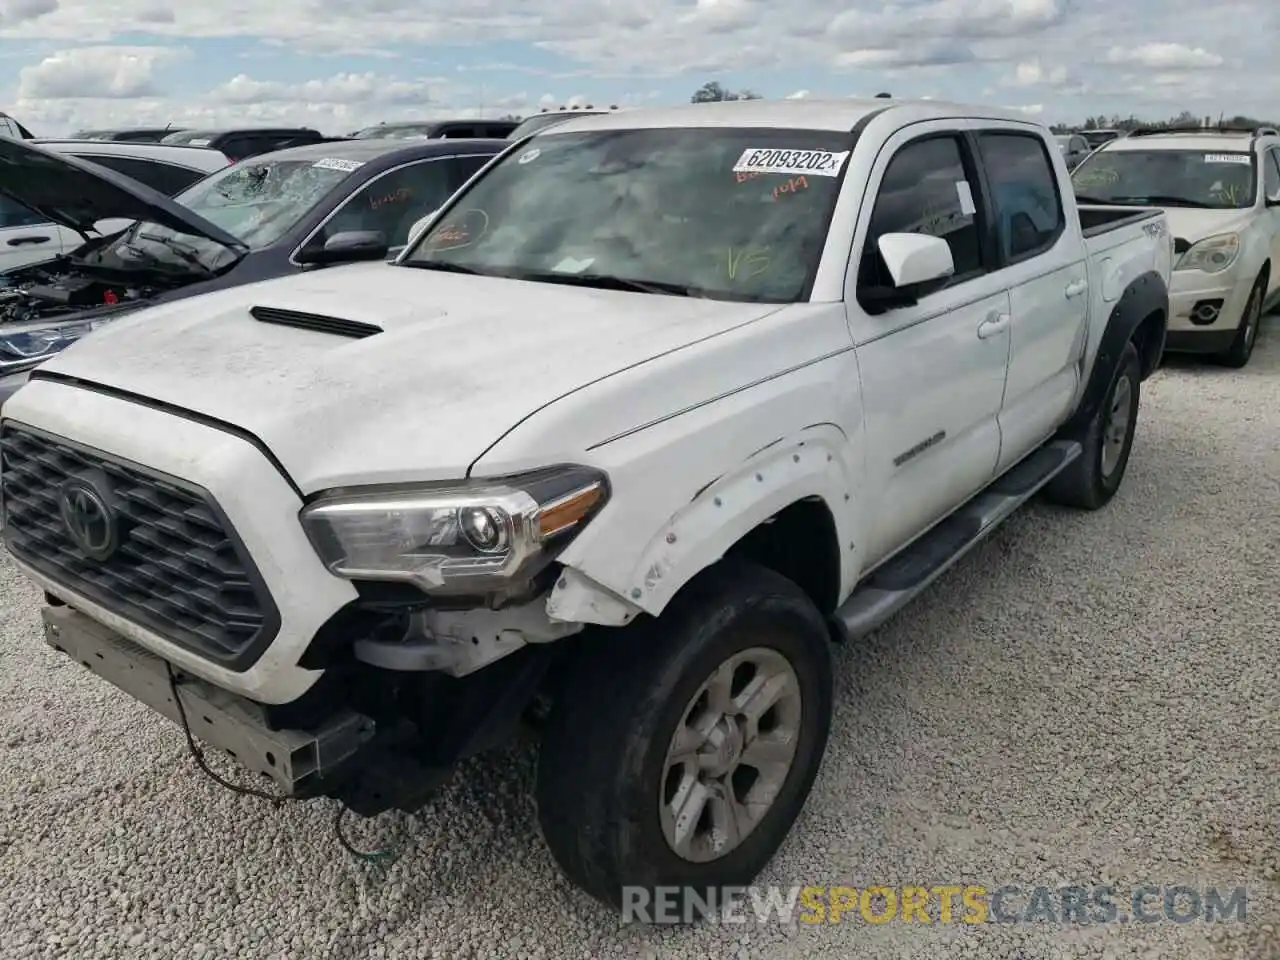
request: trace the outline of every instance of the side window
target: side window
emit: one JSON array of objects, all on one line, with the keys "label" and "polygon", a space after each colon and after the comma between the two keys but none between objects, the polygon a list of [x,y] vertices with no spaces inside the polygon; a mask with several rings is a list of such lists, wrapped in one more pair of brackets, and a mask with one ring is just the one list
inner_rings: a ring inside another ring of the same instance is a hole
[{"label": "side window", "polygon": [[957,281],[982,272],[980,231],[973,202],[980,193],[967,174],[958,139],[950,136],[938,136],[916,141],[900,149],[890,161],[880,185],[873,209],[859,267],[858,287],[883,286],[892,283],[876,246],[880,237],[889,233],[918,233],[944,238],[951,249]]},{"label": "side window", "polygon": [[50,223],[46,218],[0,193],[0,229],[35,226]]},{"label": "side window", "polygon": [[441,130],[437,135],[443,138],[449,138],[453,139],[462,138],[475,138],[479,132],[474,126],[452,125]]},{"label": "side window", "polygon": [[427,160],[392,171],[369,182],[348,199],[326,224],[317,240],[321,244],[338,233],[359,230],[370,230],[382,232],[391,248],[407,244],[409,230],[415,222],[441,205],[453,192],[449,168],[446,162]]},{"label": "side window", "polygon": [[116,171],[168,196],[172,197],[204,176],[203,172],[168,164],[127,157],[81,154],[81,158]]},{"label": "side window", "polygon": [[459,188],[493,158],[490,156],[471,156],[445,159],[437,162],[447,167],[450,172],[451,191]]},{"label": "side window", "polygon": [[247,137],[230,137],[217,143],[218,149],[233,162],[255,154],[258,147],[257,141]]},{"label": "side window", "polygon": [[1265,197],[1275,199],[1280,193],[1280,148],[1272,148],[1267,153],[1264,165],[1264,175],[1263,180]]},{"label": "side window", "polygon": [[997,223],[997,230],[1006,262],[1020,260],[1048,250],[1063,232],[1065,222],[1056,176],[1043,142],[1039,136],[1019,133],[990,132],[979,135],[979,149],[990,187]]}]

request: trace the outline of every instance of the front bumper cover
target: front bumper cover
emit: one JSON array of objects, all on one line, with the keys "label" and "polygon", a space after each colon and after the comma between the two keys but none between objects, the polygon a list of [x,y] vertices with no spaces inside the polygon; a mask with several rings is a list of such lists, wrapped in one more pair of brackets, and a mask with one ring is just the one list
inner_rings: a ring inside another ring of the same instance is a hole
[{"label": "front bumper cover", "polygon": [[[289,796],[312,797],[344,770],[374,736],[374,721],[350,710],[336,713],[314,730],[274,730],[268,725],[264,707],[183,673],[178,690],[189,729],[195,738],[227,753],[245,768],[269,778]],[[179,725],[183,721],[173,697],[166,662],[68,606],[48,606],[42,612],[46,642],[145,705]]]}]

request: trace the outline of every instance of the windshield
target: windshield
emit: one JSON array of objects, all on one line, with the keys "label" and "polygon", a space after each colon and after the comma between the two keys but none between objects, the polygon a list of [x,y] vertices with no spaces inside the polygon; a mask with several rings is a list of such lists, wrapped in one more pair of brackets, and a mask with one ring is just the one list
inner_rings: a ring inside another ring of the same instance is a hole
[{"label": "windshield", "polygon": [[[272,245],[297,224],[362,163],[331,159],[285,159],[257,162],[250,160],[225,168],[200,181],[176,196],[175,201],[238,238],[254,251]],[[187,263],[197,270],[218,271],[238,259],[236,254],[217,242],[144,221],[132,226],[121,239],[121,244],[139,255],[174,265]],[[175,244],[196,257],[196,263],[175,251]]]},{"label": "windshield", "polygon": [[1228,209],[1248,208],[1254,204],[1256,178],[1253,157],[1250,152],[1222,152],[1180,149],[1176,150],[1104,150],[1089,157],[1072,175],[1073,186],[1084,202]]},{"label": "windshield", "polygon": [[535,280],[618,287],[725,299],[786,303],[804,298],[825,244],[829,220],[853,138],[848,132],[700,127],[548,133],[504,157],[448,206],[401,261],[405,265]]},{"label": "windshield", "polygon": [[524,120],[508,134],[507,139],[517,140],[537,131],[574,118],[576,116],[589,116],[598,115],[598,112],[578,111],[551,113],[535,115]]}]

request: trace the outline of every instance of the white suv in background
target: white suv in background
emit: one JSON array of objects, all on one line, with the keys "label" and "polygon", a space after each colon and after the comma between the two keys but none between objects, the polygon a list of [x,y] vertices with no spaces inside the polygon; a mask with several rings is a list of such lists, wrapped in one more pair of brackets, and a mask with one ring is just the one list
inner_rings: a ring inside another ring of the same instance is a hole
[{"label": "white suv in background", "polygon": [[[129,177],[168,196],[174,196],[204,177],[228,165],[231,161],[218,150],[202,147],[160,145],[152,143],[115,142],[80,140],[33,139],[25,141],[53,152],[89,161]],[[76,231],[52,222],[19,203],[3,192],[3,176],[0,172],[0,275],[23,266],[48,260],[78,247],[86,241]],[[129,221],[105,222],[98,224],[99,232],[122,228]]]},{"label": "white suv in background", "polygon": [[1243,367],[1251,357],[1264,313],[1280,300],[1280,135],[1273,129],[1216,127],[1197,129],[1152,128],[1109,142],[1090,155],[1071,175],[1079,202],[1165,207],[1175,239],[1175,262],[1166,350],[1211,355],[1230,367]]}]

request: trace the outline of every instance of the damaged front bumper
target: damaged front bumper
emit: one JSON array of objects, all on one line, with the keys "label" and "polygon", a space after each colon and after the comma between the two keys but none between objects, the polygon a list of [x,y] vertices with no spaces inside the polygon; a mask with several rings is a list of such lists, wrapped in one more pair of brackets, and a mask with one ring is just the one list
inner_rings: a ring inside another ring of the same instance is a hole
[{"label": "damaged front bumper", "polygon": [[274,782],[277,797],[337,799],[359,816],[374,816],[388,810],[417,811],[430,800],[462,761],[506,741],[518,727],[541,687],[553,655],[554,644],[530,644],[466,676],[387,670],[357,661],[329,668],[325,681],[301,699],[309,705],[266,706],[174,669],[181,706],[175,702],[169,663],[68,605],[52,602],[42,610],[46,643],[186,730],[194,739],[224,752],[243,768]]},{"label": "damaged front bumper", "polygon": [[286,795],[303,797],[312,795],[339,775],[374,737],[376,724],[369,718],[350,711],[340,711],[315,730],[272,730],[262,706],[184,674],[178,687],[182,709],[175,703],[166,661],[114,633],[68,606],[49,606],[42,611],[46,643],[178,725],[186,721],[193,737],[228,754],[246,769],[270,778]]}]

